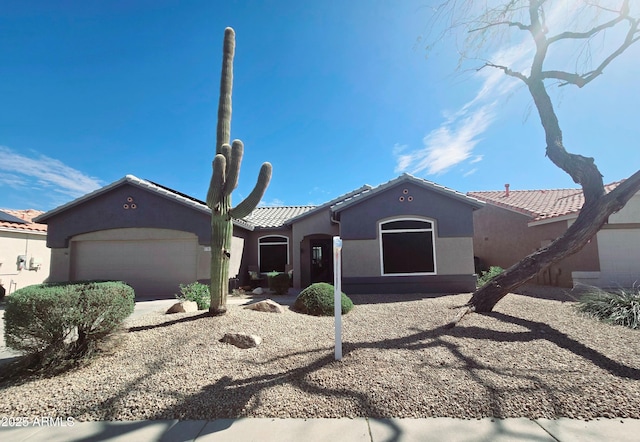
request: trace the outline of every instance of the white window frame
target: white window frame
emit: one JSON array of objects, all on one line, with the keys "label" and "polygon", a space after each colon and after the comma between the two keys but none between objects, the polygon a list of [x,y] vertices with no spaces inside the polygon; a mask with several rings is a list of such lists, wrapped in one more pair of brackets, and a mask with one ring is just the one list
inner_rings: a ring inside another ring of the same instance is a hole
[{"label": "white window frame", "polygon": [[[378,222],[378,237],[380,257],[380,270],[381,276],[412,276],[435,275],[437,274],[436,248],[436,225],[435,220],[427,218],[415,217],[399,217],[382,220]],[[406,232],[430,232],[432,237],[433,257],[433,262],[434,272],[396,273],[385,273],[384,263],[383,234],[405,233]],[[422,229],[404,229],[382,230],[382,225],[399,221],[412,221],[427,222],[431,223],[431,227]]]},{"label": "white window frame", "polygon": [[[261,246],[281,245],[286,245],[287,256],[285,266],[288,266],[290,263],[289,240],[287,236],[277,234],[273,235],[265,235],[258,238],[258,271],[261,267]],[[275,242],[261,243],[261,240],[265,238],[273,238],[271,237],[281,238],[285,241]],[[268,273],[266,272],[259,272],[260,273]]]}]

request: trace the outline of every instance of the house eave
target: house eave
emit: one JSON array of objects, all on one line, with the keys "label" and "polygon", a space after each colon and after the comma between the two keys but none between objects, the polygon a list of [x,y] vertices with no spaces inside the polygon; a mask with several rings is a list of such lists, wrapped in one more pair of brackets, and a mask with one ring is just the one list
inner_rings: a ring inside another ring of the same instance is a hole
[{"label": "house eave", "polygon": [[528,222],[528,227],[533,227],[548,224],[559,222],[567,221],[578,218],[578,213],[572,213],[570,214],[553,217],[546,218],[538,220],[533,220]]}]

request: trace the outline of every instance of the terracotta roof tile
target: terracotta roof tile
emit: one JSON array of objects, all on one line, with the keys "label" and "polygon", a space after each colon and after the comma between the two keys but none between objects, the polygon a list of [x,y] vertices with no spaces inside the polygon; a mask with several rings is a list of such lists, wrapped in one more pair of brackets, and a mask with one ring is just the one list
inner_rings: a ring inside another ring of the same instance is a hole
[{"label": "terracotta roof tile", "polygon": [[47,225],[32,222],[33,218],[34,218],[44,213],[44,212],[33,209],[20,210],[4,209],[0,209],[2,212],[25,221],[24,223],[4,221],[0,221],[0,229],[7,230],[7,229],[19,231],[25,231],[40,232],[47,233]]},{"label": "terracotta roof tile", "polygon": [[[578,213],[584,202],[583,194],[581,189],[554,189],[544,190],[509,190],[508,197],[505,190],[495,191],[483,191],[469,192],[468,195],[491,204],[519,212],[531,217],[533,221],[539,221]],[[605,191],[608,193],[619,185],[623,181],[619,181],[605,185]]]}]

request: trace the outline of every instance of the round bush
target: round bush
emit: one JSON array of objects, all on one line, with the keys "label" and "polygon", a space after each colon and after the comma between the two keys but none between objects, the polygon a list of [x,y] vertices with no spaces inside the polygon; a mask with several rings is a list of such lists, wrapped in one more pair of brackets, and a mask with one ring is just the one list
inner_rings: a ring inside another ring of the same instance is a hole
[{"label": "round bush", "polygon": [[50,354],[53,358],[80,357],[90,354],[96,347],[97,343],[109,335],[119,327],[123,320],[133,312],[135,295],[131,287],[121,282],[88,282],[84,283],[54,284],[33,285],[19,290],[8,297],[5,313],[5,340],[8,347],[26,354]]},{"label": "round bush", "polygon": [[[333,285],[326,283],[315,283],[306,288],[299,294],[294,303],[293,309],[302,313],[319,316],[334,316],[334,289]],[[348,298],[346,294],[341,293],[341,311],[344,315],[353,309],[353,302]]]}]

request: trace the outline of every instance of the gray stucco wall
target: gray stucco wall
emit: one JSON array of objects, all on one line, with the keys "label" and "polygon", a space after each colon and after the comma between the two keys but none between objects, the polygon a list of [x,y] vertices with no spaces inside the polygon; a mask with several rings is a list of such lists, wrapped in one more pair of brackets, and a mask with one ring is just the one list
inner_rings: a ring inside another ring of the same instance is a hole
[{"label": "gray stucco wall", "polygon": [[373,239],[377,237],[378,228],[377,223],[379,219],[401,216],[419,216],[431,218],[437,220],[438,237],[473,237],[473,206],[446,195],[409,182],[402,182],[362,202],[346,208],[338,213],[341,224],[341,236],[343,240],[354,239]]},{"label": "gray stucco wall", "polygon": [[[456,293],[473,291],[475,287],[473,256],[473,206],[457,199],[412,183],[404,182],[390,188],[359,203],[340,211],[340,234],[343,241],[343,289],[347,294],[412,293]],[[436,275],[382,276],[379,231],[380,221],[406,217],[412,217],[434,221],[434,238]]]},{"label": "gray stucco wall", "polygon": [[[48,227],[47,246],[51,248],[66,248],[70,239],[74,236],[95,231],[118,228],[159,228],[190,232],[195,233],[201,245],[209,245],[211,236],[210,227],[210,217],[208,213],[198,211],[181,203],[175,202],[130,184],[126,183],[121,186],[53,216],[47,221]],[[130,209],[124,208],[125,203]],[[135,209],[130,208],[135,203]]]}]

